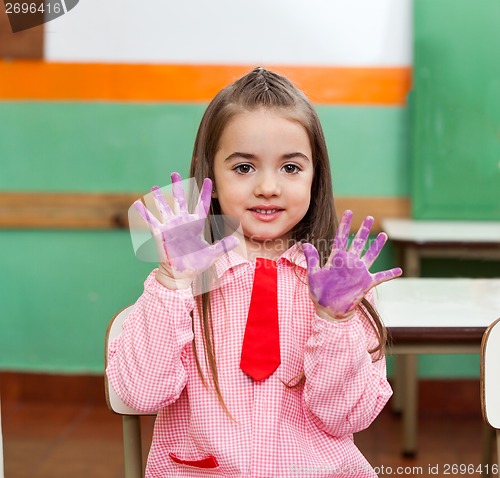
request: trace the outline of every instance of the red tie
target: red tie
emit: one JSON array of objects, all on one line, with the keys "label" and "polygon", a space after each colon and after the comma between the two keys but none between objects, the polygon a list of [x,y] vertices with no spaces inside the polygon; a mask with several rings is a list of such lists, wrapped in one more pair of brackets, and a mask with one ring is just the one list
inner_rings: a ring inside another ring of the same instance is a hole
[{"label": "red tie", "polygon": [[275,261],[263,258],[257,258],[250,305],[243,342],[240,366],[242,370],[256,381],[260,381],[271,375],[280,364],[279,326],[278,321],[277,280],[277,266]]}]

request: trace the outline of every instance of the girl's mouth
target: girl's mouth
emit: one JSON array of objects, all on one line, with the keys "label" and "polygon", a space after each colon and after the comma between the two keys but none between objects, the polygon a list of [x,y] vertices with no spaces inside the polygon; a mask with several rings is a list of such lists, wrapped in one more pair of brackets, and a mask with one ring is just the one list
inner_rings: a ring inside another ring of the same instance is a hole
[{"label": "girl's mouth", "polygon": [[278,209],[254,209],[252,210],[258,213],[265,214],[272,214],[278,211]]},{"label": "girl's mouth", "polygon": [[248,210],[250,211],[254,217],[262,221],[271,221],[275,219],[280,216],[284,209],[278,208],[252,208]]}]

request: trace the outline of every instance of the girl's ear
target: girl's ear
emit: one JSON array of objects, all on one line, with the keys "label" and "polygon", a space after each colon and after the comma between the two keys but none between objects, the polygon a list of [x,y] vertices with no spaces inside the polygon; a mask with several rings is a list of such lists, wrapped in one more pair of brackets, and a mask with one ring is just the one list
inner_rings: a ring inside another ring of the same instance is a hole
[{"label": "girl's ear", "polygon": [[211,197],[215,199],[217,198],[217,195],[215,187],[214,188],[213,186],[212,191]]}]

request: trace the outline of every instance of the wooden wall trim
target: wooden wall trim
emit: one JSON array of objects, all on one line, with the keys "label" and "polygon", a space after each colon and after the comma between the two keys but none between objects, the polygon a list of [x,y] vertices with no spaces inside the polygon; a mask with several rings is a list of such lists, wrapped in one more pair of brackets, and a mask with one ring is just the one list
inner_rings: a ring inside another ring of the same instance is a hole
[{"label": "wooden wall trim", "polygon": [[[1,192],[0,197],[0,228],[7,229],[119,229],[128,227],[128,209],[136,199],[140,198],[145,193],[68,193],[46,192]],[[373,232],[380,232],[380,220],[386,217],[410,217],[410,202],[408,197],[338,197],[335,202],[339,216],[346,208],[354,211],[353,228],[358,228],[365,216],[370,215],[376,217]]]},{"label": "wooden wall trim", "polygon": [[335,198],[336,210],[339,218],[344,210],[351,209],[354,214],[351,229],[357,230],[366,216],[373,216],[375,220],[372,230],[373,234],[381,231],[381,220],[385,218],[411,218],[411,202],[409,197],[353,197],[341,196]]},{"label": "wooden wall trim", "polygon": [[0,194],[0,228],[19,229],[116,229],[128,227],[128,209],[135,200],[141,197],[142,193],[64,193],[32,192],[28,193],[20,192],[5,192]]}]

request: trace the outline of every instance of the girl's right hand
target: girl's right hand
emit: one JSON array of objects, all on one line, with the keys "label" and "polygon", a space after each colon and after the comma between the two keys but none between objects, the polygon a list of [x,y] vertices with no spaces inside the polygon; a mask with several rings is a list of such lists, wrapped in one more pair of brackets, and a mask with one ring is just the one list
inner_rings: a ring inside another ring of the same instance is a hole
[{"label": "girl's right hand", "polygon": [[196,276],[211,266],[222,255],[237,246],[239,242],[236,237],[228,236],[211,246],[204,238],[204,230],[211,199],[212,182],[208,177],[204,180],[198,203],[193,214],[189,213],[180,175],[175,172],[171,174],[173,195],[175,204],[175,214],[170,208],[159,187],[155,186],[152,190],[156,206],[161,216],[161,222],[147,209],[141,201],[135,201],[134,206],[144,221],[148,224],[155,239],[159,258],[159,265],[156,278],[161,284],[170,289],[188,288]]},{"label": "girl's right hand", "polygon": [[312,244],[302,244],[307,263],[307,271],[310,294],[315,305],[318,315],[332,319],[342,320],[352,316],[354,310],[369,290],[383,282],[391,280],[401,275],[402,271],[399,267],[371,274],[369,270],[387,241],[386,233],[380,233],[368,249],[364,255],[362,255],[369,237],[370,229],[374,221],[373,217],[369,216],[365,219],[349,248],[348,241],[353,211],[347,210],[343,215],[339,224],[330,255],[324,267],[320,266],[319,254]]}]

